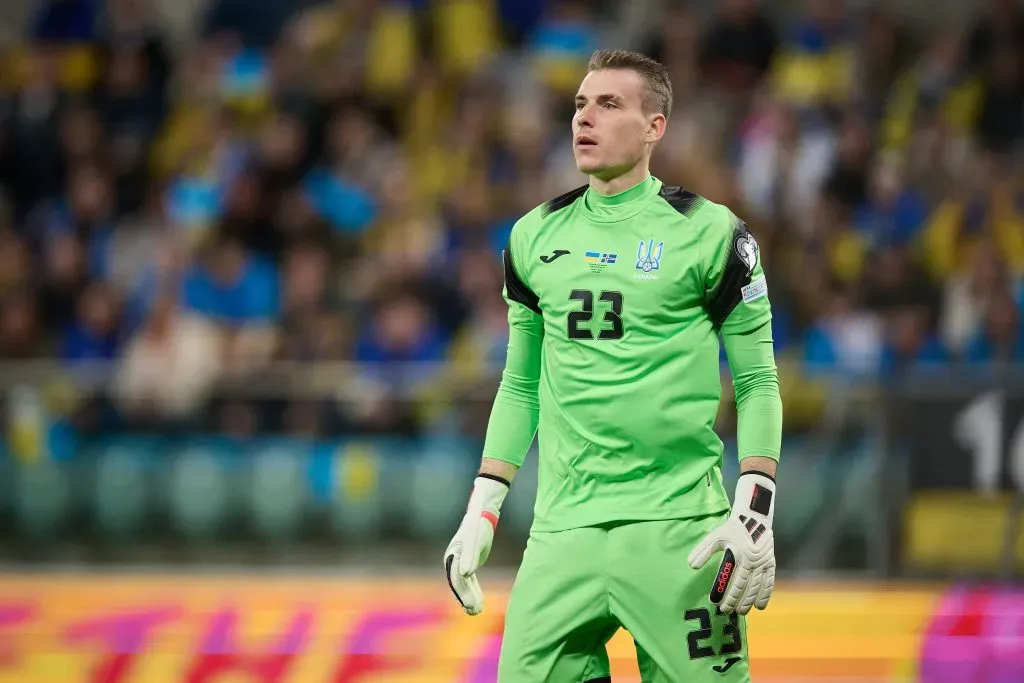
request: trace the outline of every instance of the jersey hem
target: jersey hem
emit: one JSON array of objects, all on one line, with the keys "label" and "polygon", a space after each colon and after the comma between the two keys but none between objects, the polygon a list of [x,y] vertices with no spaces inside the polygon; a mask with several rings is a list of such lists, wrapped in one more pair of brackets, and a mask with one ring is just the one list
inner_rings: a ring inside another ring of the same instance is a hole
[{"label": "jersey hem", "polygon": [[723,500],[719,506],[712,507],[707,505],[680,507],[664,511],[640,513],[606,513],[598,515],[583,516],[574,520],[568,520],[562,523],[542,522],[535,521],[531,528],[531,532],[540,532],[544,533],[557,532],[618,522],[662,521],[698,518],[728,512],[731,508],[727,500]]},{"label": "jersey hem", "polygon": [[738,456],[738,460],[741,461],[748,458],[755,457],[765,457],[773,460],[777,462],[780,460],[780,453],[765,452],[751,451],[742,454]]},{"label": "jersey hem", "polygon": [[521,468],[525,461],[525,453],[523,458],[516,460],[515,458],[505,455],[486,452],[482,452],[482,458],[500,461],[516,466],[517,468]]}]

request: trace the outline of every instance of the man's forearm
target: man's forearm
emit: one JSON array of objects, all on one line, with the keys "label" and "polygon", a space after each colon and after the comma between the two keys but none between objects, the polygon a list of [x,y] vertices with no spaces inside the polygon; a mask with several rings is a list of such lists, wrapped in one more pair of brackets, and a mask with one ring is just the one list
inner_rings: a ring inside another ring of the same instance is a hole
[{"label": "man's forearm", "polygon": [[761,327],[746,334],[727,335],[724,339],[733,377],[737,409],[737,430],[738,456],[741,462],[741,471],[761,471],[774,477],[781,448],[782,426],[782,406],[777,368],[775,364],[770,323],[766,323]]},{"label": "man's forearm", "polygon": [[758,456],[752,456],[741,459],[740,464],[740,473],[751,472],[757,472],[769,475],[773,478],[775,478],[778,464],[777,460],[768,457]]},{"label": "man's forearm", "polygon": [[501,476],[500,472],[508,472],[510,467],[513,474],[522,464],[536,433],[539,419],[539,409],[536,392],[536,384],[511,371],[506,369],[490,414],[485,439],[481,472]]},{"label": "man's forearm", "polygon": [[500,478],[511,484],[515,476],[518,471],[519,467],[511,463],[501,460],[485,457],[482,460],[479,474]]},{"label": "man's forearm", "polygon": [[539,325],[525,327],[511,326],[506,362],[501,381],[489,418],[483,451],[482,473],[500,476],[509,481],[521,465],[537,431],[539,419],[539,405],[538,392],[541,367],[542,330]]}]

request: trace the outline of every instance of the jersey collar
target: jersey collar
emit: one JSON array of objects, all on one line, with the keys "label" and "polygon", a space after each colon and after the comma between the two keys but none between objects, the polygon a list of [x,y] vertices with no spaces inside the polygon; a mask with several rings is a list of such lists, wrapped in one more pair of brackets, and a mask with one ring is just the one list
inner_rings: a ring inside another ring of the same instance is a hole
[{"label": "jersey collar", "polygon": [[650,174],[644,180],[630,188],[616,194],[606,196],[595,192],[592,188],[588,188],[584,194],[582,204],[583,211],[592,219],[603,222],[611,222],[620,221],[631,217],[643,209],[648,199],[658,193],[662,182]]}]

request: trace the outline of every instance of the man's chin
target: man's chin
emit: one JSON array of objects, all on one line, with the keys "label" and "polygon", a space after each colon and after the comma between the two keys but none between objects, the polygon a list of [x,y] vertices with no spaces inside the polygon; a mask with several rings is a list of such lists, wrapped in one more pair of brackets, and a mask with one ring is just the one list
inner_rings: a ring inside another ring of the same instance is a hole
[{"label": "man's chin", "polygon": [[582,159],[584,160],[577,159],[576,165],[579,172],[587,175],[594,176],[598,175],[607,170],[607,165],[592,160]]},{"label": "man's chin", "polygon": [[628,167],[612,166],[607,164],[585,163],[577,163],[577,168],[579,172],[593,178],[603,181],[607,181],[615,178],[621,175],[628,170]]}]

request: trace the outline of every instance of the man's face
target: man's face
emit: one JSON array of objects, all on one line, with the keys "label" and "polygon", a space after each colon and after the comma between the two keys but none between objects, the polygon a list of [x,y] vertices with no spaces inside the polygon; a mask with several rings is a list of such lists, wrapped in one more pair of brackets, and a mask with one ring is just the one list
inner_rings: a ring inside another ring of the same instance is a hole
[{"label": "man's face", "polygon": [[578,171],[603,179],[616,177],[636,165],[642,158],[646,143],[656,141],[665,127],[657,125],[656,120],[664,122],[664,117],[659,113],[647,115],[644,111],[645,85],[640,75],[631,70],[604,69],[589,72],[582,82],[576,96],[576,113],[573,119],[573,148]]}]

